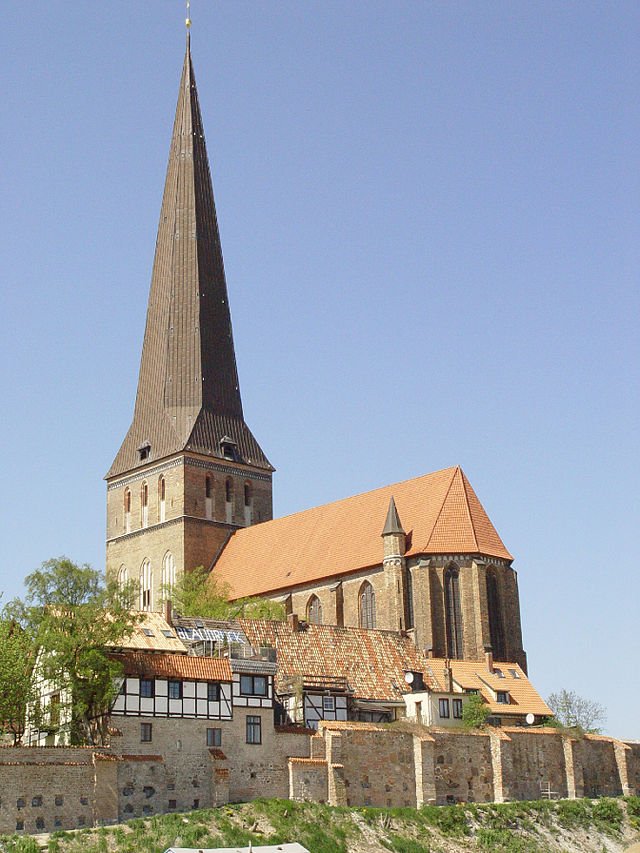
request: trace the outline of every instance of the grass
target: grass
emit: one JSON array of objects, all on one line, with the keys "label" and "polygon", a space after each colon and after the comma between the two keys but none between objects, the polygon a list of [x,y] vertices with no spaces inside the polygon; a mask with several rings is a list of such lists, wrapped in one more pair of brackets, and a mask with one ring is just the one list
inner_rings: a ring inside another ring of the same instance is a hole
[{"label": "grass", "polygon": [[[159,853],[172,846],[196,848],[274,844],[295,840],[315,853],[347,853],[356,843],[362,848],[373,834],[381,846],[393,853],[434,853],[447,843],[458,841],[464,850],[491,851],[498,853],[557,853],[561,848],[550,844],[548,839],[579,830],[601,837],[618,836],[625,827],[635,829],[640,839],[640,796],[617,799],[542,801],[499,804],[463,804],[448,806],[426,806],[420,809],[404,808],[336,808],[320,804],[261,799],[248,804],[223,806],[219,808],[133,820],[120,826],[55,833],[48,843],[47,853]],[[40,848],[31,837],[0,836],[0,853],[39,853]]]}]

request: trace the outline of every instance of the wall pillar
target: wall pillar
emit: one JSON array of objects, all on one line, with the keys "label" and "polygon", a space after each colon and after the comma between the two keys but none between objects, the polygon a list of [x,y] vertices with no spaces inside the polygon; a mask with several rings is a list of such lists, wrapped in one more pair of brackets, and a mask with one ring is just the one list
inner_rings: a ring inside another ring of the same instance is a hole
[{"label": "wall pillar", "polygon": [[416,807],[420,808],[426,804],[436,804],[436,790],[434,769],[435,763],[435,742],[433,738],[423,735],[413,735],[413,742],[416,798]]},{"label": "wall pillar", "polygon": [[508,801],[509,797],[508,772],[505,766],[504,745],[510,739],[505,735],[493,729],[490,733],[490,744],[493,784],[493,794],[494,802],[499,803]]},{"label": "wall pillar", "polygon": [[637,796],[637,788],[629,782],[629,767],[628,763],[632,752],[629,746],[619,741],[613,741],[616,764],[617,765],[621,788],[623,796]]}]

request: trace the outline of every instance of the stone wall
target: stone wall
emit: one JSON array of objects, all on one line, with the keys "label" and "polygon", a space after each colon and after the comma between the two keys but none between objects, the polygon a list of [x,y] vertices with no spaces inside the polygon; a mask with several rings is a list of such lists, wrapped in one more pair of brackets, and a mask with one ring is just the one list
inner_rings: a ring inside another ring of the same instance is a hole
[{"label": "stone wall", "polygon": [[433,742],[431,768],[426,767],[427,772],[432,771],[436,804],[442,804],[459,801],[472,802],[492,801],[494,797],[492,760],[490,739],[483,734],[454,732],[434,731],[431,735]]}]

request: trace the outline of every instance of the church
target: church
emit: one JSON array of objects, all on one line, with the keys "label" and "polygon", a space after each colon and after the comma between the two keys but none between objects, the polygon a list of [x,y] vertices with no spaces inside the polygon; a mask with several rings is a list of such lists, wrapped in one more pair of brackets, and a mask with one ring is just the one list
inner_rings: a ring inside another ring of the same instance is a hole
[{"label": "church", "polygon": [[230,309],[210,171],[190,47],[187,39],[160,217],[133,420],[107,475],[107,575],[123,583],[134,578],[140,585],[140,610],[161,610],[163,592],[182,574],[202,565],[230,589],[233,600],[258,595],[282,602],[288,612],[309,623],[407,632],[419,649],[436,658],[480,660],[489,652],[498,660],[516,662],[527,672],[522,639],[517,578],[512,558],[461,468],[451,467],[281,518],[272,519],[272,482],[274,469],[244,419],[234,348]]}]

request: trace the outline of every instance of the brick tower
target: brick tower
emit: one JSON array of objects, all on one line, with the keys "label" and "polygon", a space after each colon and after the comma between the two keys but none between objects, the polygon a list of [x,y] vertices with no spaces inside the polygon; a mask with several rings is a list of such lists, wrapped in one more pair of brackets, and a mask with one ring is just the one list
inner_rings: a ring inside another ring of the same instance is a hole
[{"label": "brick tower", "polygon": [[162,588],[181,574],[203,564],[207,569],[233,530],[272,518],[272,467],[244,421],[236,364],[225,275],[211,179],[188,37],[182,73],[160,217],[133,421],[109,471],[107,479],[107,576],[140,580],[140,609],[155,609],[160,605]]}]

